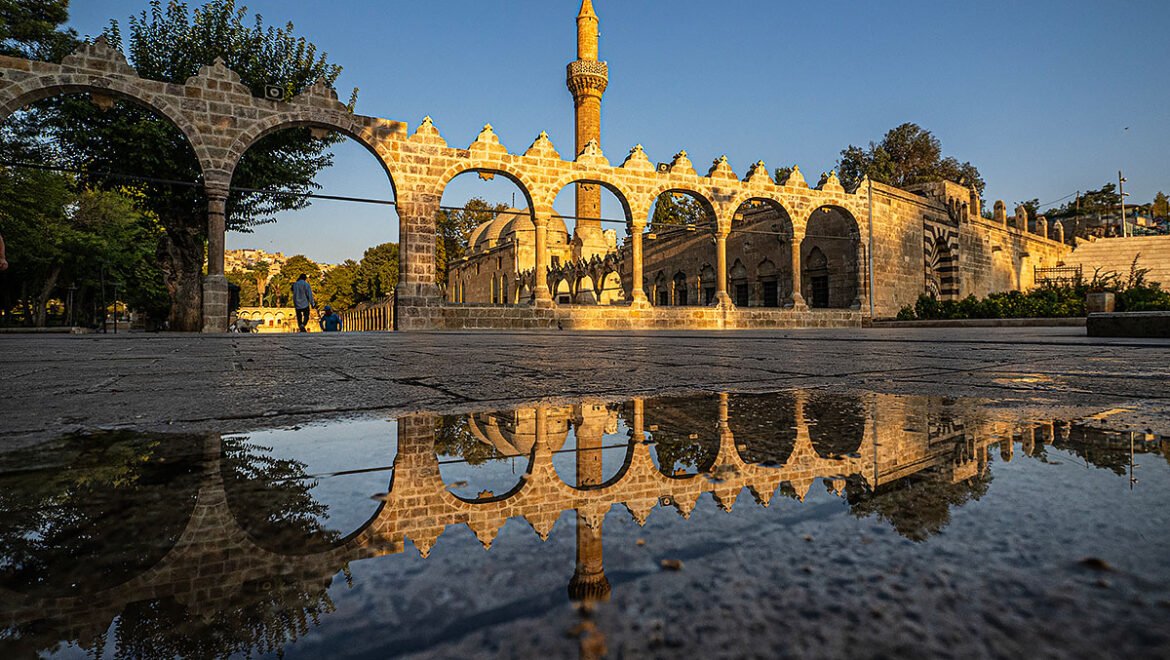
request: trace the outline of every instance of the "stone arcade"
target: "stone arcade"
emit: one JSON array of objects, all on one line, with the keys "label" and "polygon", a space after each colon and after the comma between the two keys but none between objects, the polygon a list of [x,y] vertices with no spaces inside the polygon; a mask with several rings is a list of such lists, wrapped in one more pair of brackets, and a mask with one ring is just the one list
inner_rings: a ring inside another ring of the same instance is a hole
[{"label": "stone arcade", "polygon": [[[577,147],[574,161],[563,160],[545,132],[521,155],[509,153],[488,124],[467,149],[449,147],[428,117],[411,134],[403,122],[356,115],[338,101],[336,92],[320,82],[286,103],[257,98],[222,61],[211,62],[182,86],[140,78],[124,57],[101,39],[83,46],[59,64],[0,56],[0,120],[41,99],[68,94],[91,94],[99,104],[116,97],[144,105],[182,130],[199,160],[208,204],[208,264],[203,289],[204,331],[223,332],[228,326],[228,297],[224,266],[225,204],[236,164],[254,142],[278,130],[307,126],[350,136],[379,158],[393,186],[400,219],[401,268],[395,319],[397,329],[519,328],[616,329],[858,326],[867,316],[889,317],[927,291],[949,297],[1031,287],[1034,267],[1053,266],[1068,252],[1064,243],[1028,231],[1026,223],[1010,224],[999,201],[995,220],[984,220],[972,191],[946,182],[908,192],[866,181],[848,192],[831,173],[810,189],[797,167],[784,182],[774,181],[761,160],[741,180],[722,157],[702,177],[682,151],[660,172],[638,145],[631,149],[620,166],[613,166],[598,145],[601,96],[608,83],[608,67],[597,59],[597,17],[586,0],[578,20],[578,60],[570,65],[568,82],[577,105]],[[455,176],[471,171],[510,178],[526,198],[534,265],[525,304],[466,305],[443,301],[437,281],[435,254],[436,219],[444,189]],[[577,216],[599,217],[600,186],[609,189],[622,204],[630,237],[616,260],[598,223],[578,220],[571,255],[585,265],[611,259],[601,276],[606,280],[619,260],[626,289],[622,305],[557,305],[549,285],[550,244],[554,199],[567,186],[578,186]],[[644,253],[644,233],[652,204],[662,193],[685,193],[697,199],[713,220],[701,256],[686,244],[700,237],[665,237]],[[755,221],[777,226],[770,240],[738,231]]]}]

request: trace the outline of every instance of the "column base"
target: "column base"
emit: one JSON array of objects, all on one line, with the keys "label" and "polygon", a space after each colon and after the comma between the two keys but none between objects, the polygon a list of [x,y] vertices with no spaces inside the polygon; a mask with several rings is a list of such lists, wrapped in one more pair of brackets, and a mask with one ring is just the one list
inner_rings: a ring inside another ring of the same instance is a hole
[{"label": "column base", "polygon": [[737,308],[734,302],[727,292],[717,292],[713,303],[711,307],[728,310]]},{"label": "column base", "polygon": [[228,310],[229,296],[228,281],[224,275],[209,275],[204,277],[202,291],[203,298],[202,313],[203,322],[202,333],[225,333],[228,328]]},{"label": "column base", "polygon": [[809,307],[806,303],[802,295],[798,293],[794,293],[792,299],[792,305],[791,309],[795,311],[808,311]]}]

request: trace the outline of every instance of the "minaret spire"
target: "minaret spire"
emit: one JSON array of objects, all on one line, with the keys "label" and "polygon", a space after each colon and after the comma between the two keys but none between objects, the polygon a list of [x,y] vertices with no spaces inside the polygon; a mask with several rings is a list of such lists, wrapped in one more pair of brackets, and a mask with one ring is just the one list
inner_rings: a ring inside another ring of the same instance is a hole
[{"label": "minaret spire", "polygon": [[591,0],[583,0],[582,6],[577,18],[578,30],[578,60],[597,62],[599,54],[599,19],[593,7]]}]

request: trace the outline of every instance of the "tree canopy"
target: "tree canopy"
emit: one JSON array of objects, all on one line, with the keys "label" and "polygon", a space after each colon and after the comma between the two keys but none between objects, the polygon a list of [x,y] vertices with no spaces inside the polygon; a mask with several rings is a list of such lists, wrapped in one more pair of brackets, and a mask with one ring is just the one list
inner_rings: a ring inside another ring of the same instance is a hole
[{"label": "tree canopy", "polygon": [[73,30],[60,30],[59,26],[68,20],[69,0],[0,0],[0,54],[31,59],[54,61],[60,60],[74,48],[78,37]]},{"label": "tree canopy", "polygon": [[[186,2],[152,0],[147,9],[127,20],[125,34],[120,23],[112,20],[104,34],[112,46],[125,49],[130,63],[142,77],[180,84],[218,57],[241,76],[241,81],[259,95],[269,84],[282,87],[287,99],[321,79],[331,85],[342,70],[307,40],[295,35],[293,24],[272,27],[233,0],[213,0],[193,10]],[[84,97],[65,96],[37,103],[15,120],[15,126],[26,124],[37,128],[39,141],[53,145],[52,158],[40,160],[80,171],[83,186],[104,188],[125,187],[127,180],[105,177],[107,172],[195,183],[203,181],[198,161],[180,129],[143,107],[122,100],[104,111]],[[157,250],[172,300],[172,324],[176,329],[195,330],[201,326],[201,285],[206,236],[207,204],[202,188],[140,181],[134,183],[145,209],[157,217],[163,231]],[[313,177],[333,163],[330,145],[339,138],[315,140],[306,127],[278,132],[259,140],[245,155],[234,172],[233,187],[303,193],[319,188]],[[20,19],[9,28],[2,45],[10,51],[25,55],[52,54],[77,40],[74,34],[57,28],[67,17],[67,3],[44,0],[0,0],[0,10]],[[305,197],[233,192],[228,197],[228,229],[242,231],[273,219],[276,212],[307,207]]]},{"label": "tree canopy", "polygon": [[712,221],[707,211],[699,200],[689,194],[681,193],[667,192],[662,194],[657,198],[650,224],[652,228],[658,230],[675,226],[695,226]]},{"label": "tree canopy", "polygon": [[981,198],[985,188],[985,183],[977,168],[969,162],[961,162],[952,157],[943,157],[941,143],[932,133],[913,123],[904,123],[887,132],[880,143],[871,142],[867,148],[851,145],[842,151],[838,166],[840,179],[846,188],[857,186],[866,175],[873,181],[899,187],[928,182],[946,180],[974,187]]}]

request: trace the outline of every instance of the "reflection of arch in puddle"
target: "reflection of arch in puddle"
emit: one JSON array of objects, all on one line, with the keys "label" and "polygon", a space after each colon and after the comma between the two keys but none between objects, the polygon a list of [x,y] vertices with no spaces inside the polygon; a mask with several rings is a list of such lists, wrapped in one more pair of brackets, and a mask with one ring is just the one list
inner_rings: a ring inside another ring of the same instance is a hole
[{"label": "reflection of arch in puddle", "polygon": [[462,501],[480,502],[504,499],[516,493],[523,486],[523,475],[528,472],[540,435],[545,436],[552,450],[559,450],[566,438],[571,411],[569,407],[552,409],[540,421],[537,408],[525,408],[507,412],[487,413],[444,417],[439,420],[435,438],[435,450],[438,455],[440,476],[450,492]]},{"label": "reflection of arch in puddle", "polygon": [[810,439],[816,453],[823,458],[843,458],[857,453],[863,443],[866,425],[866,409],[861,399],[854,394],[843,392],[817,390],[809,393],[804,415],[808,421]]},{"label": "reflection of arch in puddle", "polygon": [[796,446],[798,421],[796,396],[789,392],[770,394],[738,394],[729,396],[729,427],[733,434],[739,455],[744,462],[769,467],[783,467],[788,460]]},{"label": "reflection of arch in puddle", "polygon": [[645,407],[645,428],[649,432],[653,443],[651,455],[658,470],[668,477],[688,477],[708,471],[714,466],[719,454],[720,440],[718,425],[719,417],[719,398],[711,395],[666,398],[647,403]]},{"label": "reflection of arch in puddle", "polygon": [[566,484],[576,489],[587,490],[602,488],[618,481],[625,475],[631,463],[633,452],[628,430],[618,414],[618,409],[599,402],[586,402],[572,407],[573,413],[572,431],[565,440],[561,448],[553,455],[552,462],[557,475]]},{"label": "reflection of arch in puddle", "polygon": [[240,528],[261,548],[283,555],[308,555],[338,548],[361,534],[378,515],[384,503],[373,497],[389,490],[391,471],[397,449],[397,422],[380,420],[356,420],[338,424],[271,430],[244,436],[225,436],[222,442],[221,470],[227,502]]},{"label": "reflection of arch in puddle", "polygon": [[119,432],[69,436],[26,449],[0,454],[0,564],[0,588],[40,596],[68,596],[105,590],[132,580],[158,564],[178,542],[191,519],[203,474],[204,455],[201,437],[165,437]]}]

